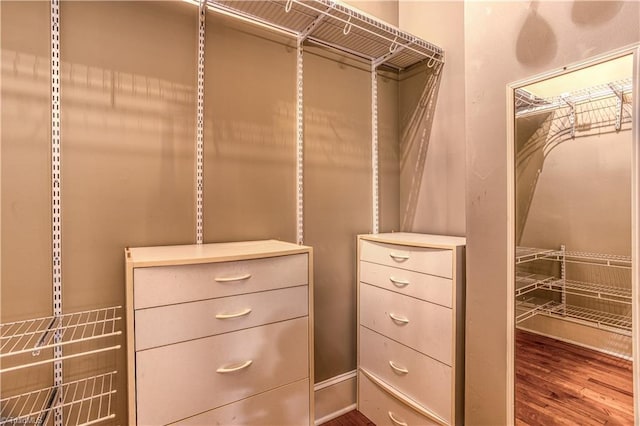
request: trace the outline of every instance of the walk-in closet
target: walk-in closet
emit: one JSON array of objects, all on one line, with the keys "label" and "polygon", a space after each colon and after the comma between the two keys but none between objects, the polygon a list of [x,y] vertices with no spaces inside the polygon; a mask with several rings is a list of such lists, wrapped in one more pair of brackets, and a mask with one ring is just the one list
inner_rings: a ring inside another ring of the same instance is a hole
[{"label": "walk-in closet", "polygon": [[515,396],[516,421],[525,424],[540,422],[552,424],[559,415],[576,424],[604,423],[633,424],[632,305],[632,230],[633,166],[632,131],[633,55],[628,54],[611,60],[515,89],[515,144],[514,148],[515,192]]},{"label": "walk-in closet", "polygon": [[350,426],[640,424],[640,249],[639,1],[465,0],[0,0],[0,426],[173,425]]}]

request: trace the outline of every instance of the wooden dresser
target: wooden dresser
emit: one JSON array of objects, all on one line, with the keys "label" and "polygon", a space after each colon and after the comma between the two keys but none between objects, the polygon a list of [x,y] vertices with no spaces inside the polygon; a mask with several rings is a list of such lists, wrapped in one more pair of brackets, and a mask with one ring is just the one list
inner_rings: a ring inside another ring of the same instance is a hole
[{"label": "wooden dresser", "polygon": [[358,243],[358,409],[378,426],[407,426],[431,424],[462,425],[464,412],[464,258],[465,238],[406,233],[390,233],[371,235],[359,235]]},{"label": "wooden dresser", "polygon": [[180,424],[185,425],[219,424],[224,425],[254,424],[313,425],[313,325],[312,248],[274,240],[264,241],[136,248],[126,249],[129,424],[150,425]]}]

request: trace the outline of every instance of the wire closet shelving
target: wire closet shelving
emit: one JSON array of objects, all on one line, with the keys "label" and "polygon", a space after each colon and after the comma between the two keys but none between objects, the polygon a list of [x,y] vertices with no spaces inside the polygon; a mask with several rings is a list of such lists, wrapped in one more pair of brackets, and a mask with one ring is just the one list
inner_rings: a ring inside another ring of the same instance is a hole
[{"label": "wire closet shelving", "polygon": [[115,418],[112,408],[112,398],[116,391],[114,387],[114,377],[117,373],[113,371],[108,373],[65,383],[61,387],[55,386],[7,398],[2,400],[0,424],[5,425],[27,424],[46,425],[53,424],[51,416],[53,411],[51,403],[61,397],[62,401],[55,407],[64,411],[64,425],[89,425]]},{"label": "wire closet shelving", "polygon": [[[515,296],[519,299],[516,304],[516,325],[537,315],[544,315],[607,330],[630,337],[632,324],[631,313],[632,296],[630,287],[622,287],[607,283],[568,279],[565,264],[588,265],[599,268],[607,268],[631,270],[631,257],[627,256],[571,251],[566,251],[563,245],[560,250],[523,247],[516,247],[516,266],[538,261],[548,261],[561,263],[560,276],[541,274],[518,270],[515,279]],[[613,312],[603,309],[594,309],[567,303],[566,295],[578,296],[623,307],[625,313]],[[561,295],[561,302],[535,296],[526,297],[538,290],[544,290]]]},{"label": "wire closet shelving", "polygon": [[[303,245],[303,159],[304,129],[303,86],[303,46],[307,43],[344,53],[368,63],[371,69],[371,118],[372,220],[371,233],[379,233],[379,187],[377,70],[382,66],[399,72],[423,63],[438,75],[444,63],[444,51],[439,47],[414,35],[365,14],[342,3],[332,0],[185,0],[199,6],[201,15],[204,8],[289,35],[297,40],[296,84],[296,241]],[[203,51],[205,36],[199,34],[199,52]],[[205,74],[198,72],[198,88],[203,80]],[[196,165],[201,161],[201,152],[197,152]],[[201,221],[197,218],[198,230],[202,226]],[[197,192],[201,191],[203,185],[198,185]]]},{"label": "wire closet shelving", "polygon": [[[51,203],[51,236],[52,316],[43,317],[0,324],[0,373],[4,374],[40,365],[52,365],[53,374],[51,378],[41,379],[41,388],[24,393],[11,389],[17,394],[9,396],[0,395],[0,425],[28,424],[62,426],[90,425],[114,418],[112,399],[116,392],[114,384],[116,371],[105,373],[93,372],[86,377],[66,382],[63,372],[63,361],[119,349],[122,345],[108,343],[110,338],[120,336],[121,306],[108,307],[73,313],[64,313],[62,303],[62,186],[61,89],[60,28],[60,0],[50,0],[50,81]],[[65,348],[74,346],[73,352],[65,354]]]},{"label": "wire closet shelving", "polygon": [[207,6],[216,11],[264,25],[325,47],[347,53],[371,62],[376,66],[385,65],[398,70],[405,69],[426,60],[430,67],[445,60],[442,48],[402,30],[366,15],[343,4],[330,0],[271,0],[257,1],[235,0],[207,0]]}]

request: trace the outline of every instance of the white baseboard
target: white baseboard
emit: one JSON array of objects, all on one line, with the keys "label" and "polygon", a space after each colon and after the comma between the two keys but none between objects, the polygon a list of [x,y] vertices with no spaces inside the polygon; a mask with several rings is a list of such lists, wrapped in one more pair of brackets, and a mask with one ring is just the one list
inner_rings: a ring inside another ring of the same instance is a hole
[{"label": "white baseboard", "polygon": [[342,415],[356,408],[356,371],[355,370],[330,378],[314,385],[315,411],[315,425],[318,426]]}]

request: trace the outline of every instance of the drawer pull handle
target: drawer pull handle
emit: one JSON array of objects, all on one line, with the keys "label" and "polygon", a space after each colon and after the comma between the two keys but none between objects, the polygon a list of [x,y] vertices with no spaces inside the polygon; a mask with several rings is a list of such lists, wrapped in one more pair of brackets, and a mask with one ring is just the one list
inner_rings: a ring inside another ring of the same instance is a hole
[{"label": "drawer pull handle", "polygon": [[215,317],[218,319],[230,319],[245,316],[252,312],[252,308],[247,308],[239,312],[231,314],[217,314]]},{"label": "drawer pull handle", "polygon": [[251,274],[245,274],[243,275],[231,277],[216,277],[215,280],[216,282],[220,282],[222,283],[227,282],[240,281],[249,279],[251,276]]},{"label": "drawer pull handle", "polygon": [[400,262],[403,261],[407,260],[410,258],[409,255],[402,255],[398,254],[390,253],[390,257],[395,260]]},{"label": "drawer pull handle", "polygon": [[403,287],[409,285],[410,283],[409,281],[405,280],[400,280],[393,277],[389,277],[390,281],[395,285],[399,287]]},{"label": "drawer pull handle", "polygon": [[392,369],[401,374],[407,374],[410,372],[406,369],[401,367],[396,366],[394,362],[393,361],[389,361],[389,365],[390,365]]},{"label": "drawer pull handle", "polygon": [[405,317],[400,317],[392,313],[389,313],[389,316],[393,321],[405,324],[409,323],[409,319],[408,319]]},{"label": "drawer pull handle", "polygon": [[237,365],[229,367],[221,367],[216,370],[217,373],[231,373],[239,371],[248,367],[252,364],[253,360],[248,360],[243,363],[238,365]]},{"label": "drawer pull handle", "polygon": [[391,419],[394,424],[401,426],[408,426],[408,423],[399,420],[395,418],[395,417],[391,411],[389,411],[388,414],[389,418]]}]

